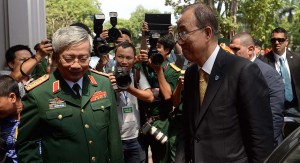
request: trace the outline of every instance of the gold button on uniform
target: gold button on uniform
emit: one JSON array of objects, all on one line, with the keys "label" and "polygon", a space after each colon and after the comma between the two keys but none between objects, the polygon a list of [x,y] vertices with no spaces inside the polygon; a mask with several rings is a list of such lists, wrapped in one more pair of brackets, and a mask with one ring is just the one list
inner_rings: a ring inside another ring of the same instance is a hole
[{"label": "gold button on uniform", "polygon": [[94,142],[91,140],[90,139],[89,144],[92,144]]},{"label": "gold button on uniform", "polygon": [[87,124],[85,124],[85,128],[89,128],[89,125]]},{"label": "gold button on uniform", "polygon": [[81,112],[84,113],[84,109],[81,109]]},{"label": "gold button on uniform", "polygon": [[63,116],[60,114],[59,116],[58,114],[58,119],[62,119]]},{"label": "gold button on uniform", "polygon": [[104,109],[104,106],[102,104],[101,109]]},{"label": "gold button on uniform", "polygon": [[96,157],[92,157],[91,159],[92,161],[96,161]]}]

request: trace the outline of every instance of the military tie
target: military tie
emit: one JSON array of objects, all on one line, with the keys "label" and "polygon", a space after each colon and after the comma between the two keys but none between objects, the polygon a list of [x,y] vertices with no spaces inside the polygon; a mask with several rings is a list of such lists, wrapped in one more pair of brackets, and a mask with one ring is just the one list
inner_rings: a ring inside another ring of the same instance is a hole
[{"label": "military tie", "polygon": [[205,95],[206,90],[207,86],[206,72],[201,69],[200,68],[199,75],[199,86],[200,102],[200,106],[202,106],[204,97]]},{"label": "military tie", "polygon": [[74,90],[77,97],[81,97],[80,92],[80,87],[78,83],[75,83],[72,88]]},{"label": "military tie", "polygon": [[280,64],[280,68],[281,76],[283,77],[285,89],[285,97],[286,101],[290,101],[289,102],[293,100],[293,95],[291,83],[291,79],[286,66],[285,65],[284,60],[283,58],[279,58]]}]

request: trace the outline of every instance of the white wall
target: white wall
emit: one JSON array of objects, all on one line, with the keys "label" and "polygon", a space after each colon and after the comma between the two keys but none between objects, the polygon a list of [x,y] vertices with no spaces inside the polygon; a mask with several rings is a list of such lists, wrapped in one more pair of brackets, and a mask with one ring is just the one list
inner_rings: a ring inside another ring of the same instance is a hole
[{"label": "white wall", "polygon": [[5,51],[10,47],[14,45],[21,44],[27,45],[33,50],[34,45],[39,42],[46,37],[46,28],[45,5],[45,0],[1,0],[0,5],[0,59],[0,69],[3,69],[5,65]]}]

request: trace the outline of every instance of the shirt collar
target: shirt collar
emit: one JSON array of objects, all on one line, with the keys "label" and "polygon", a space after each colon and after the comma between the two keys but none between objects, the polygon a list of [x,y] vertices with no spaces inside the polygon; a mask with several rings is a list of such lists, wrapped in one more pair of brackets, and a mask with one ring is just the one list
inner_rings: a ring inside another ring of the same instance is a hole
[{"label": "shirt collar", "polygon": [[[204,71],[208,74],[210,75],[212,70],[212,68],[214,64],[215,60],[220,49],[220,47],[218,44],[215,49],[208,59],[204,64],[202,68],[203,70]],[[201,68],[198,64],[198,69],[199,69]]]},{"label": "shirt collar", "polygon": [[82,89],[83,79],[83,77],[81,77],[77,82],[73,82],[69,80],[65,79],[64,79],[70,87],[71,89],[75,83],[78,83],[81,89]]}]

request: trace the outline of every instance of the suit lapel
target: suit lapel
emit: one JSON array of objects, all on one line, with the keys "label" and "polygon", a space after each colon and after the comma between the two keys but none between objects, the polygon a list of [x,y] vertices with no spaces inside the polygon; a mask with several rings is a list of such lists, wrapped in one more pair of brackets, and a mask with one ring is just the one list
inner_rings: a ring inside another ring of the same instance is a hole
[{"label": "suit lapel", "polygon": [[224,57],[225,55],[223,50],[221,48],[215,60],[209,79],[208,84],[204,98],[202,106],[200,109],[200,114],[197,119],[198,125],[196,125],[197,127],[198,128],[204,116],[207,111],[209,106],[217,92],[224,78],[223,69],[224,69],[223,64],[225,58]]},{"label": "suit lapel", "polygon": [[294,63],[294,58],[292,57],[294,57],[290,51],[286,51],[286,59],[287,59],[290,71],[290,74],[295,74],[292,72],[294,67],[296,66],[294,65],[298,63]]},{"label": "suit lapel", "polygon": [[275,57],[273,52],[272,50],[268,56],[267,54],[268,58],[268,61],[269,59],[268,64],[275,68],[275,62],[276,64]]}]

